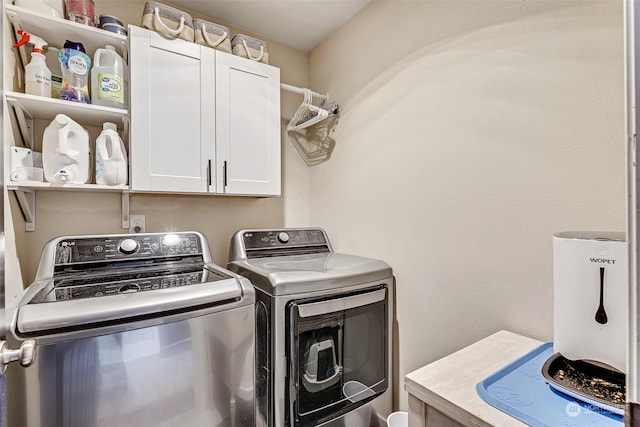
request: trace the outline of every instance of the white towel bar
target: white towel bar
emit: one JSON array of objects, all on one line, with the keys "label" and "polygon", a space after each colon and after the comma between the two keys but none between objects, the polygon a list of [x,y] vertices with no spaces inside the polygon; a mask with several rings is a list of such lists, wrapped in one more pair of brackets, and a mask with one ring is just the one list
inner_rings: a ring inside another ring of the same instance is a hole
[{"label": "white towel bar", "polygon": [[[284,83],[281,83],[281,89],[291,92],[297,93],[300,94],[304,94],[304,88],[301,88]],[[312,96],[326,101],[330,98],[328,93],[323,94],[318,92],[312,91]]]}]

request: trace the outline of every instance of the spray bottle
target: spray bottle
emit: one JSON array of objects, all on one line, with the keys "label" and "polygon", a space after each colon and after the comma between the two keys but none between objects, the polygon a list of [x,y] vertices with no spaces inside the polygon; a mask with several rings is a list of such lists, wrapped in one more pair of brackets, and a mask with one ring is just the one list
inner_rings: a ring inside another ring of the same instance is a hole
[{"label": "spray bottle", "polygon": [[32,59],[25,67],[25,94],[37,95],[47,97],[51,97],[51,72],[46,65],[43,47],[48,43],[41,38],[21,30],[18,30],[18,34],[23,38],[14,45],[15,49],[27,43],[34,45],[31,55]]}]

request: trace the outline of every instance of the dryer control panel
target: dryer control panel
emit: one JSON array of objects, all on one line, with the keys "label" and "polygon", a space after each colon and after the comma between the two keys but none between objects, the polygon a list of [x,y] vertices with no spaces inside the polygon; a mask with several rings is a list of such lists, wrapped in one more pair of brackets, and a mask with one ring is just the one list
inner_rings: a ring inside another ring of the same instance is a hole
[{"label": "dryer control panel", "polygon": [[275,247],[296,246],[327,245],[328,241],[322,229],[288,229],[286,230],[266,230],[246,231],[243,235],[243,243],[246,250]]}]

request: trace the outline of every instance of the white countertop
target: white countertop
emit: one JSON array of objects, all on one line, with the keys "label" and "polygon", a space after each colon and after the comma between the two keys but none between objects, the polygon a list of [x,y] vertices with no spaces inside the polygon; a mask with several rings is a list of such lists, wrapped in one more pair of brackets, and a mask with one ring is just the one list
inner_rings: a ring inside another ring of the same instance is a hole
[{"label": "white countertop", "polygon": [[525,426],[527,425],[493,407],[480,398],[476,391],[476,384],[505,366],[543,344],[543,342],[506,331],[500,331],[492,335],[458,351],[410,373],[405,376],[405,391],[463,425],[476,426]]}]

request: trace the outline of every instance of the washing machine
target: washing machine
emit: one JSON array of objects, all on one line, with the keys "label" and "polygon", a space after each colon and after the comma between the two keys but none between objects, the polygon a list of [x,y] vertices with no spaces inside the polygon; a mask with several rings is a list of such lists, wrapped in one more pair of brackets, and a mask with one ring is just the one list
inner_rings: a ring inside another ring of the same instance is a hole
[{"label": "washing machine", "polygon": [[342,426],[355,427],[376,427],[385,425],[385,418],[392,410],[392,357],[393,279],[391,267],[385,261],[335,252],[325,231],[319,228],[241,230],[231,238],[228,269],[251,280],[256,292],[256,425],[272,427]]},{"label": "washing machine", "polygon": [[25,290],[17,307],[11,309],[12,323],[6,337],[12,348],[29,341],[37,349],[29,367],[9,366],[7,381],[8,425],[24,427],[98,427],[253,426],[255,413],[254,386],[255,306],[254,289],[249,281],[214,264],[205,235],[197,232],[64,236],[51,240],[43,249],[35,281]]}]

